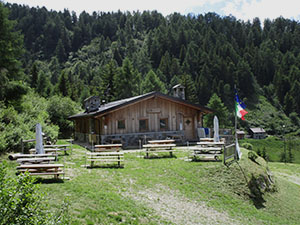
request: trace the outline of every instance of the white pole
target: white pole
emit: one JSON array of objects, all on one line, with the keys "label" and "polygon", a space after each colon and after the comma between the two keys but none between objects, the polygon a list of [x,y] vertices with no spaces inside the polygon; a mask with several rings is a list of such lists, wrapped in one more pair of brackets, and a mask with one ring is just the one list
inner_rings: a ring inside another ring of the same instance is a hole
[{"label": "white pole", "polygon": [[237,136],[237,113],[236,109],[237,105],[236,98],[237,91],[236,89],[236,85],[234,85],[235,93],[234,101],[235,103],[235,110],[234,108],[235,112],[235,142],[236,148],[235,155],[235,159],[238,159],[237,152],[237,147],[238,143]]}]

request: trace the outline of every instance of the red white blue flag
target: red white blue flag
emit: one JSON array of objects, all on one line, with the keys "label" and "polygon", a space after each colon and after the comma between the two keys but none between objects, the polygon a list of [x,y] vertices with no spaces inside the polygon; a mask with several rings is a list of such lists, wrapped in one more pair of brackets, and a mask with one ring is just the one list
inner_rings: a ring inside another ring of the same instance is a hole
[{"label": "red white blue flag", "polygon": [[236,91],[235,98],[236,102],[235,107],[236,111],[236,115],[243,120],[245,120],[244,116],[248,113],[245,109],[246,108],[245,104],[241,101]]}]

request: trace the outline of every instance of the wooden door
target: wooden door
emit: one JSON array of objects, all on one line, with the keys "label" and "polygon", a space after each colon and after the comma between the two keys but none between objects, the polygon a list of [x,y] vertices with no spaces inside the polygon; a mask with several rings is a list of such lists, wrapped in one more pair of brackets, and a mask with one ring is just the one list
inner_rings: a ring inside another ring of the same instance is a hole
[{"label": "wooden door", "polygon": [[194,122],[193,124],[193,118],[191,117],[184,117],[184,121],[183,122],[185,135],[186,139],[190,140],[194,138],[193,132],[194,132],[193,126]]}]

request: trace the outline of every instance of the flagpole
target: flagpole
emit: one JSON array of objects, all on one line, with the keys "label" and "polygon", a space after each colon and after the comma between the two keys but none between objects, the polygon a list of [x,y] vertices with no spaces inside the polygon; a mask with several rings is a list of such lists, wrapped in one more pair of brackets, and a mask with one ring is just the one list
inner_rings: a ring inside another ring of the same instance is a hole
[{"label": "flagpole", "polygon": [[[236,107],[237,107],[236,103],[237,105],[236,98],[237,91],[236,89],[236,85],[234,85],[235,95],[234,99],[235,105],[235,110],[234,108],[235,112],[235,143],[237,149],[237,112]],[[238,159],[237,155],[237,151],[235,151],[235,157],[236,161]]]}]

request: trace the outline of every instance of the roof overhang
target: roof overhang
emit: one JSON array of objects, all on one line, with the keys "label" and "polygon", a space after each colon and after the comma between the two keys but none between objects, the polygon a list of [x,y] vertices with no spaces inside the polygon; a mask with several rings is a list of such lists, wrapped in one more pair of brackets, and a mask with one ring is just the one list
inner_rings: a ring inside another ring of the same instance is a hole
[{"label": "roof overhang", "polygon": [[183,105],[197,110],[207,114],[213,112],[213,110],[196,104],[190,103],[185,100],[179,98],[166,95],[159,92],[152,92],[145,94],[131,99],[133,100],[126,101],[126,99],[124,99],[124,101],[120,100],[120,103],[107,108],[106,109],[105,104],[102,109],[100,107],[100,111],[97,111],[89,113],[82,113],[75,115],[69,117],[68,119],[72,120],[75,119],[93,117],[97,118],[103,116],[107,114],[127,107],[150,99],[153,98],[159,98],[163,99]]}]

